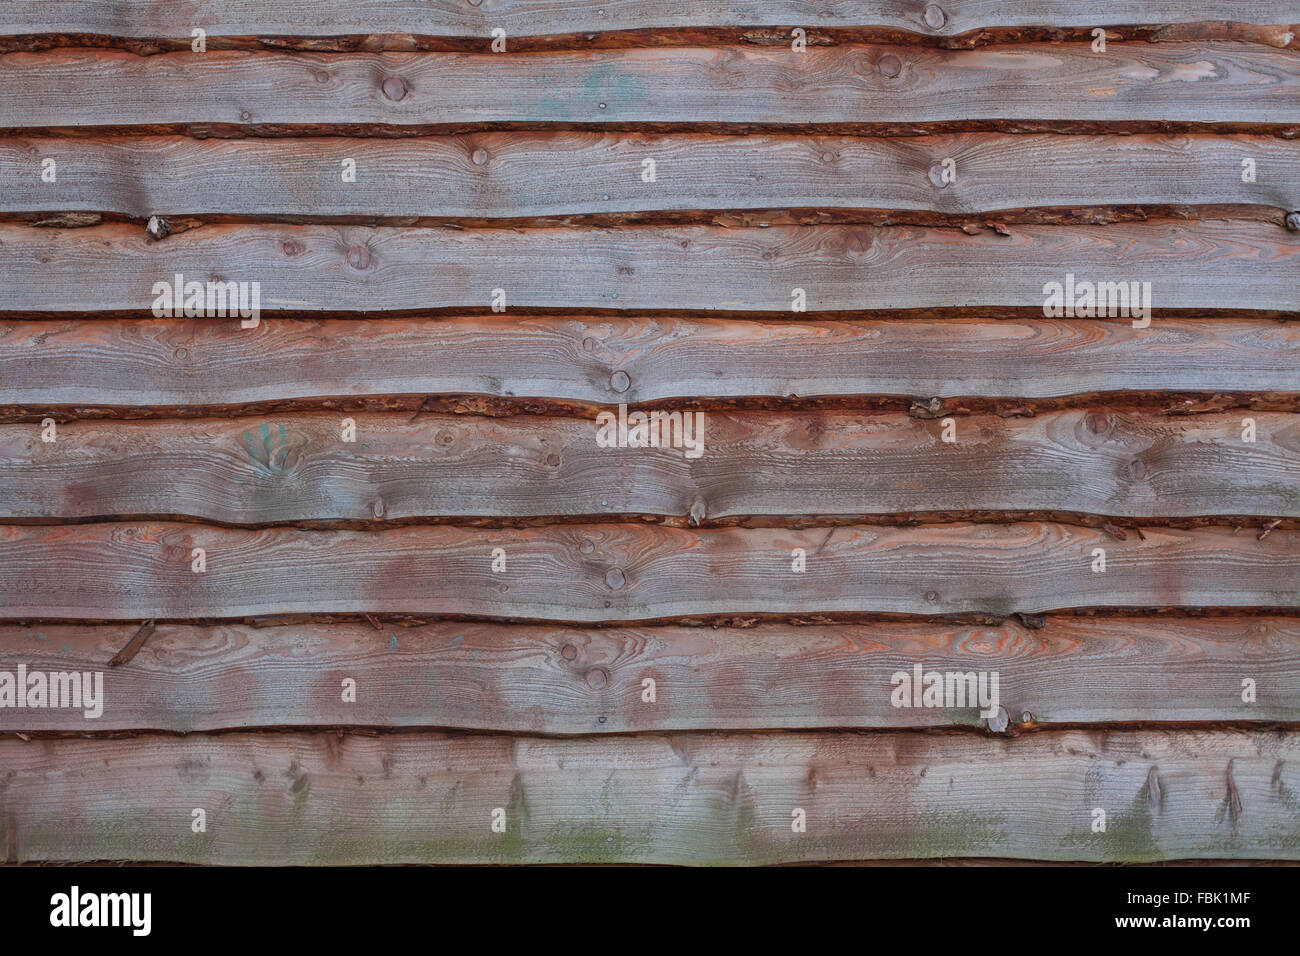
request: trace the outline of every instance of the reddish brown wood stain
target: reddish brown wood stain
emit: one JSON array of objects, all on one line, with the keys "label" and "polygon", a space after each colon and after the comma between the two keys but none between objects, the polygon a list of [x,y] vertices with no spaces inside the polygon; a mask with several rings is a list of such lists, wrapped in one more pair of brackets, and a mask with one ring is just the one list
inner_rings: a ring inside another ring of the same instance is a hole
[{"label": "reddish brown wood stain", "polygon": [[[661,5],[617,0],[443,5],[213,2],[195,13],[210,49],[193,53],[168,4],[13,3],[0,30],[0,762],[5,861],[156,860],[227,864],[617,862],[700,864],[951,859],[1140,862],[1190,858],[1300,860],[1294,810],[1300,724],[1300,241],[1300,72],[1286,3],[1131,4],[865,2],[816,10],[804,52],[790,46],[808,3]],[[151,316],[154,281],[259,280],[264,313],[255,329],[228,318]],[[704,412],[704,454],[598,445],[596,415],[618,410]],[[1154,284],[1151,326],[1120,316],[1045,316],[1044,283],[1078,279]],[[17,671],[104,673],[103,710],[4,706],[4,676]],[[999,676],[997,700],[914,707],[894,692],[914,671]],[[210,813],[206,840],[170,824],[198,805]],[[1109,834],[1090,828],[1097,805],[1115,821]],[[488,52],[495,26],[507,29],[507,52]]]}]

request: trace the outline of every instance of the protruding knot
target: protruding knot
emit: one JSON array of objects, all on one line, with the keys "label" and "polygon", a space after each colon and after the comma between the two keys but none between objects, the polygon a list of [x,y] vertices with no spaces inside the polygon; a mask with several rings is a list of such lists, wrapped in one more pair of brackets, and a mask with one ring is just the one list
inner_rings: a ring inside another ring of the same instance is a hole
[{"label": "protruding knot", "polygon": [[988,730],[998,733],[1002,733],[1006,731],[1009,725],[1009,717],[1004,707],[999,705],[995,713],[986,719]]}]

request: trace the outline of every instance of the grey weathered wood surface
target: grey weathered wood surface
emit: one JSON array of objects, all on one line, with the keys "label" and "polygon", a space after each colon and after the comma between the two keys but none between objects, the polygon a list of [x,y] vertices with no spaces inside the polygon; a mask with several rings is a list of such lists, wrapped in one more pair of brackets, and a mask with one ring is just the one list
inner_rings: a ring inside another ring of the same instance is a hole
[{"label": "grey weathered wood surface", "polygon": [[202,27],[213,37],[258,34],[305,36],[404,34],[423,36],[486,37],[497,26],[516,36],[581,33],[598,31],[730,26],[891,27],[925,35],[951,36],[982,28],[1009,26],[1087,26],[1230,20],[1259,24],[1285,24],[1297,19],[1293,5],[1281,2],[1217,0],[1108,1],[1101,9],[1058,0],[945,0],[941,23],[926,19],[920,5],[902,0],[876,0],[831,6],[804,0],[708,0],[664,0],[651,4],[626,0],[574,0],[541,6],[520,0],[494,0],[474,5],[455,0],[388,2],[373,0],[328,5],[310,0],[223,0],[205,3],[185,17],[164,0],[116,0],[111,4],[74,0],[7,0],[0,15],[0,35],[62,33],[151,38],[189,38],[191,27]]},{"label": "grey weathered wood surface", "polygon": [[[1300,859],[1295,793],[1300,787],[1300,749],[1294,736],[1236,731],[1110,733],[1092,730],[1034,734],[1012,740],[959,735],[813,733],[652,735],[567,740],[488,735],[450,736],[432,733],[336,737],[333,733],[0,741],[0,764],[11,772],[0,795],[0,820],[12,860],[142,859],[231,864],[550,862],[762,863],[823,860],[981,856],[1136,862],[1185,857]],[[194,835],[190,826],[193,807],[206,809],[206,833]],[[1107,810],[1107,832],[1092,833],[1093,810]],[[493,809],[506,810],[506,833],[491,832]],[[807,832],[792,833],[792,810],[806,811]]]},{"label": "grey weathered wood surface", "polygon": [[1242,441],[1242,412],[1185,418],[1071,409],[1022,419],[987,414],[956,417],[956,442],[942,441],[942,420],[919,420],[900,412],[712,412],[691,414],[692,435],[703,415],[702,455],[688,459],[678,450],[599,447],[593,419],[524,416],[493,418],[403,413],[354,415],[356,442],[341,440],[342,412],[231,419],[66,423],[54,443],[43,442],[40,422],[0,425],[0,520],[112,517],[177,517],[233,524],[469,516],[689,515],[694,523],[747,516],[887,514],[960,511],[1057,512],[1149,518],[1206,515],[1300,516],[1300,415],[1253,412],[1256,440]]},{"label": "grey weathered wood surface", "polygon": [[1123,320],[1057,319],[975,320],[955,312],[937,319],[829,320],[815,318],[761,321],[715,318],[576,318],[511,314],[438,318],[299,319],[264,318],[257,329],[241,329],[236,321],[185,319],[0,321],[0,406],[110,406],[132,414],[151,407],[227,406],[269,402],[372,398],[447,394],[556,399],[589,403],[643,403],[675,398],[846,396],[960,396],[1044,399],[1099,392],[1156,391],[1300,392],[1300,323],[1253,319],[1159,318],[1146,330]]},{"label": "grey weathered wood surface", "polygon": [[[104,666],[131,638],[137,625],[0,625],[0,671],[103,672],[104,701],[101,717],[87,719],[83,709],[0,708],[0,731],[160,730],[186,733],[221,729],[296,726],[435,727],[550,734],[833,728],[910,728],[982,724],[978,707],[894,707],[890,700],[897,671],[996,671],[1000,706],[1017,725],[1230,721],[1300,722],[1300,621],[1290,617],[1100,618],[1049,616],[1038,630],[1010,620],[999,626],[896,622],[825,626],[581,628],[448,622],[376,630],[367,622],[266,627],[159,625],[140,652],[125,666]],[[1241,700],[1245,677],[1256,681],[1256,701]],[[342,701],[342,681],[356,681],[355,703]],[[643,701],[646,678],[655,681],[655,701]]]},{"label": "grey weathered wood surface", "polygon": [[[319,2],[10,0],[0,10],[0,51],[0,68],[0,218],[73,224],[72,212],[135,220],[75,230],[0,224],[0,478],[0,670],[104,671],[105,713],[0,706],[0,822],[5,860],[161,860],[214,863],[593,862],[740,863],[965,857],[1137,862],[1173,858],[1300,860],[1300,530],[1272,519],[1299,516],[1300,240],[1281,220],[1300,205],[1300,71],[1293,6],[1270,2],[872,1],[826,6],[812,0]],[[704,458],[596,447],[595,405],[707,404]],[[890,677],[917,662],[926,670],[997,671],[1012,736],[983,735],[977,708],[893,708]],[[154,283],[175,275],[261,283],[263,323],[148,317]],[[1079,280],[1153,283],[1154,321],[1041,318],[1044,284],[1072,272]],[[948,397],[960,441],[944,445],[923,404]],[[126,664],[108,667],[147,618],[161,622]],[[174,234],[151,243],[140,220],[171,217]],[[194,26],[208,31],[208,53],[185,52]],[[345,413],[360,426],[356,445],[337,440]],[[1093,26],[1112,27],[1105,53],[1086,42]],[[247,527],[293,522],[357,522],[357,527]],[[39,441],[45,415],[60,418],[57,443]],[[809,314],[790,314],[792,289],[807,289]],[[809,30],[808,52],[790,50],[792,26]],[[494,288],[506,290],[509,312],[488,314]],[[42,158],[58,161],[58,182],[40,182]],[[190,831],[192,808],[207,809],[207,833]],[[793,808],[808,811],[808,833],[790,831]],[[341,159],[357,160],[357,183],[341,182]],[[499,25],[511,52],[485,52]],[[1178,517],[1219,524],[1177,531]]]},{"label": "grey weathered wood surface", "polygon": [[[98,211],[142,218],[154,215],[343,218],[514,218],[667,212],[705,216],[709,210],[916,210],[958,215],[1028,207],[1253,204],[1289,211],[1300,206],[1300,149],[1283,139],[1261,136],[1108,136],[976,133],[900,138],[510,131],[402,139],[295,138],[291,139],[196,140],[174,137],[0,139],[0,212]],[[44,157],[57,161],[58,181],[31,186]],[[1242,160],[1255,161],[1256,182],[1241,182]],[[356,161],[356,182],[342,182],[343,160]],[[952,158],[958,178],[945,184],[940,163]],[[643,159],[654,159],[656,182],[642,181]]]},{"label": "grey weathered wood surface", "polygon": [[469,230],[321,225],[211,225],[154,242],[138,227],[116,224],[84,229],[44,229],[12,224],[0,226],[0,270],[9,282],[2,309],[38,313],[128,310],[149,314],[156,301],[155,284],[181,274],[191,281],[260,282],[261,310],[303,312],[489,308],[495,288],[505,290],[507,308],[683,310],[790,313],[796,289],[805,289],[807,312],[974,307],[1043,309],[1045,283],[1066,281],[1150,282],[1154,323],[1164,309],[1296,309],[1300,235],[1260,221],[1215,221],[1190,224],[1162,221],[1086,226],[1018,225],[1009,236],[916,226],[793,226],[724,230],[705,226],[580,229]]},{"label": "grey weathered wood surface", "polygon": [[[166,522],[0,527],[0,619],[77,618],[90,620],[177,619],[342,613],[481,616],[572,622],[631,622],[686,617],[762,614],[792,616],[822,613],[1006,614],[1080,608],[1227,607],[1300,608],[1300,532],[1277,529],[1264,538],[1231,529],[1149,530],[1118,540],[1104,531],[1053,523],[959,524],[914,527],[756,528],[687,529],[616,523],[497,529],[418,525],[382,531],[235,529]],[[491,572],[494,547],[505,550],[507,571]],[[793,548],[806,551],[807,571],[792,572]],[[206,551],[206,573],[191,571],[194,548]],[[1097,547],[1107,551],[1107,572],[1091,571]]]},{"label": "grey weathered wood surface", "polygon": [[121,50],[74,50],[0,55],[0,129],[200,126],[225,123],[273,133],[278,128],[368,124],[412,128],[514,123],[587,125],[654,124],[756,127],[994,122],[1295,124],[1300,123],[1300,55],[1242,43],[1112,44],[1095,54],[1088,43],[1033,44],[959,51],[912,46],[852,45],[791,50],[754,47],[644,49],[533,54],[449,53],[286,53],[247,51],[180,52],[144,57]]}]

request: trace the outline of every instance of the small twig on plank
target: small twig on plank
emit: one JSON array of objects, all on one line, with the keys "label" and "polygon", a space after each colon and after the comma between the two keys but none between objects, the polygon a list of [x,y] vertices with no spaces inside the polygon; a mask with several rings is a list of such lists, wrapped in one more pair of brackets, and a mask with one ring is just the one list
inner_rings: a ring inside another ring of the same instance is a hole
[{"label": "small twig on plank", "polygon": [[150,620],[142,624],[127,643],[108,663],[108,667],[115,667],[128,662],[135,656],[148,638],[155,631],[155,620]]},{"label": "small twig on plank", "polygon": [[1280,518],[1273,521],[1265,527],[1257,537],[1257,540],[1262,540],[1273,530],[1281,524],[1282,520]]}]

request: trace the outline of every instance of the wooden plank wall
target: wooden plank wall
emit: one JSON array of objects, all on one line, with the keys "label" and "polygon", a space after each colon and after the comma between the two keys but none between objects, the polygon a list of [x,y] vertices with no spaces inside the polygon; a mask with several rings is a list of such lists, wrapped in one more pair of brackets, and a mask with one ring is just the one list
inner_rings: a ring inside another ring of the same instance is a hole
[{"label": "wooden plank wall", "polygon": [[[1300,860],[1300,67],[1293,5],[1272,0],[1124,2],[627,0],[211,1],[190,10],[157,0],[8,0],[0,11],[0,819],[6,861],[172,861],[221,864],[610,862],[726,864],[893,860]],[[702,447],[605,447],[598,418],[621,410],[683,414]],[[159,307],[155,283],[259,282],[258,316],[218,316]],[[1150,283],[1149,316],[1048,309],[1048,284]],[[75,708],[24,693],[34,676],[79,673],[87,691]],[[968,673],[935,699],[902,681]]]}]

